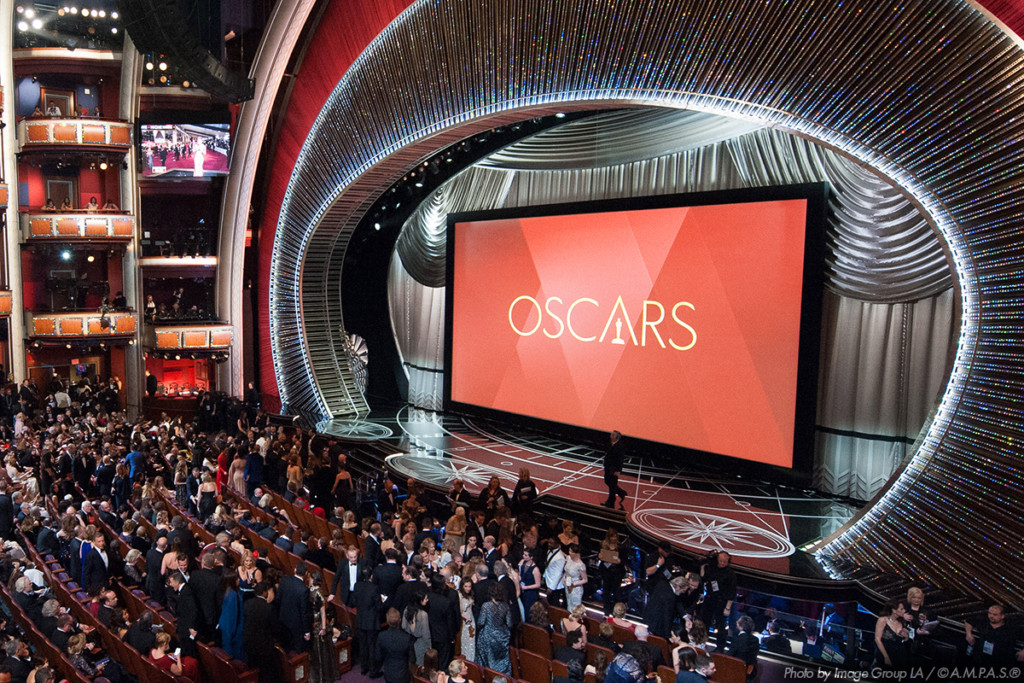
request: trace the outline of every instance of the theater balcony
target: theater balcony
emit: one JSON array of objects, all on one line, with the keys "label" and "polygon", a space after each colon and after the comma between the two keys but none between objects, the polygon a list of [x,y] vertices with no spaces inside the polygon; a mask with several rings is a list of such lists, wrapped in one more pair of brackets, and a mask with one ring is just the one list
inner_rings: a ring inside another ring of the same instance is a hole
[{"label": "theater balcony", "polygon": [[12,311],[12,292],[9,290],[0,290],[0,318],[9,317]]},{"label": "theater balcony", "polygon": [[145,330],[144,339],[144,346],[157,352],[193,352],[227,350],[232,344],[233,338],[231,325],[204,322],[186,323],[175,321],[158,321]]},{"label": "theater balcony", "polygon": [[135,221],[134,216],[118,212],[107,212],[89,213],[83,211],[71,213],[26,213],[21,215],[22,238],[24,243],[40,243],[58,240],[63,242],[84,241],[94,242],[127,243],[133,239],[135,232]]},{"label": "theater balcony", "polygon": [[21,152],[45,152],[51,150],[81,150],[100,151],[113,154],[120,153],[125,154],[130,152],[133,124],[121,121],[92,118],[64,118],[60,119],[30,118],[21,121],[18,125],[18,138]]},{"label": "theater balcony", "polygon": [[81,340],[128,343],[133,344],[138,327],[136,314],[132,312],[102,312],[96,310],[64,313],[34,313],[26,311],[25,316],[26,337],[33,341],[45,344],[57,342],[69,343]]}]

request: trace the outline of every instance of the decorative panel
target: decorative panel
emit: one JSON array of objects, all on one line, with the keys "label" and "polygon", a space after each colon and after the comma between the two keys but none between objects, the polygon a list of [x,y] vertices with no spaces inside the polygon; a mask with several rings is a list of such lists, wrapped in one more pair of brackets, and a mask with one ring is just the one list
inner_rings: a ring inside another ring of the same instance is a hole
[{"label": "decorative panel", "polygon": [[9,316],[12,311],[12,292],[7,290],[0,290],[0,316]]},{"label": "decorative panel", "polygon": [[123,243],[132,239],[134,235],[134,217],[120,213],[79,211],[72,213],[54,213],[22,214],[21,219],[23,238],[28,241],[62,240],[60,241],[83,239]]}]

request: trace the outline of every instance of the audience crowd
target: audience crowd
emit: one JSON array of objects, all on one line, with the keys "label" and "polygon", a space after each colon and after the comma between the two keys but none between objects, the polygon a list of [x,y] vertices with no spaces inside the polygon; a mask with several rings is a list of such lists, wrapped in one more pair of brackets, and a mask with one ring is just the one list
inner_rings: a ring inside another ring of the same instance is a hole
[{"label": "audience crowd", "polygon": [[[760,650],[791,654],[793,642],[841,651],[847,628],[835,607],[787,637],[771,611],[759,613],[760,622],[738,610],[736,576],[728,553],[716,552],[689,566],[663,542],[639,561],[626,536],[611,527],[598,543],[582,538],[573,521],[539,517],[534,510],[537,488],[524,468],[511,494],[495,476],[476,494],[457,479],[446,496],[432,495],[413,479],[399,485],[387,478],[367,499],[349,470],[347,450],[336,440],[292,427],[271,425],[251,395],[244,401],[204,396],[194,421],[129,419],[120,410],[118,383],[65,387],[57,378],[44,394],[29,381],[0,395],[0,433],[6,468],[0,476],[0,574],[13,602],[82,674],[129,682],[133,674],[104,647],[104,640],[59,602],[35,558],[52,557],[68,575],[97,622],[158,669],[201,681],[200,649],[215,646],[260,672],[260,681],[282,681],[278,651],[309,654],[310,680],[318,683],[338,678],[336,644],[351,637],[361,673],[391,683],[409,683],[414,675],[434,683],[462,683],[469,675],[468,662],[512,679],[511,650],[531,631],[558,642],[550,657],[566,667],[557,682],[639,683],[669,666],[680,683],[706,680],[716,669],[709,652],[726,652],[744,661],[753,678]],[[938,618],[917,589],[881,614],[875,634],[878,667],[905,668],[927,659]],[[987,623],[969,626],[961,657],[978,664],[995,665],[1023,660],[1001,605],[990,608]],[[54,678],[53,665],[8,621],[1,623],[0,680],[44,682]],[[124,586],[141,592],[148,608],[129,610]],[[588,614],[585,598],[599,596],[604,619]],[[312,533],[309,516],[325,521],[330,535]],[[173,634],[159,627],[163,609],[173,615]],[[299,560],[289,565],[273,561],[278,549]]]}]

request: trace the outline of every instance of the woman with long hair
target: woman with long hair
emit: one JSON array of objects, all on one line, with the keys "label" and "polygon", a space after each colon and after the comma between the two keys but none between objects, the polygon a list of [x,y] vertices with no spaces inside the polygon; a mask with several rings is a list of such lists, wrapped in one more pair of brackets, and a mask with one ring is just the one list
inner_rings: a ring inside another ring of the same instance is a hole
[{"label": "woman with long hair", "polygon": [[255,590],[257,585],[262,581],[263,577],[262,571],[257,568],[255,558],[252,551],[246,549],[242,554],[237,570],[238,580],[238,587],[244,601],[256,596]]},{"label": "woman with long hair", "polygon": [[909,663],[909,632],[904,619],[906,611],[903,601],[893,601],[886,604],[876,622],[874,642],[876,646],[876,652],[874,666],[887,669],[902,670],[906,669]]},{"label": "woman with long hair", "polygon": [[423,664],[424,656],[431,643],[427,609],[429,602],[429,596],[424,586],[421,590],[418,585],[403,614],[402,628],[414,638],[414,650],[415,662],[418,666]]},{"label": "woman with long hair", "polygon": [[458,590],[461,621],[462,625],[459,634],[459,651],[468,661],[476,661],[475,646],[476,629],[473,612],[474,600],[472,581],[464,578],[461,582]]},{"label": "woman with long hair", "polygon": [[314,572],[309,575],[310,595],[313,617],[311,636],[310,683],[333,683],[339,676],[333,643],[334,627],[328,620],[326,606],[327,602],[323,589],[322,575],[318,572]]},{"label": "woman with long hair", "polygon": [[529,615],[531,607],[539,597],[542,584],[542,576],[538,566],[534,563],[533,552],[532,548],[522,548],[522,559],[519,565],[519,578],[521,591],[520,596],[524,614]]},{"label": "woman with long hair", "polygon": [[511,677],[510,645],[512,621],[510,607],[506,598],[504,588],[496,583],[490,586],[488,602],[481,606],[477,623],[479,630],[477,637],[477,663],[482,667],[492,669]]}]

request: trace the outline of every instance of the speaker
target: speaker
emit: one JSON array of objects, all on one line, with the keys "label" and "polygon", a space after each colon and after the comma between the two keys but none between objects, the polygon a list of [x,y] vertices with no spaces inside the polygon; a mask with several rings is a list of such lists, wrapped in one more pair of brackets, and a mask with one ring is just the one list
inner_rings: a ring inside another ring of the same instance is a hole
[{"label": "speaker", "polygon": [[190,27],[176,0],[118,0],[117,4],[125,28],[140,53],[162,53],[181,69],[181,75],[211,95],[236,103],[252,99],[255,91],[255,81],[244,75],[230,71],[202,45]]}]

